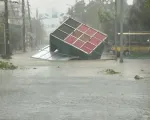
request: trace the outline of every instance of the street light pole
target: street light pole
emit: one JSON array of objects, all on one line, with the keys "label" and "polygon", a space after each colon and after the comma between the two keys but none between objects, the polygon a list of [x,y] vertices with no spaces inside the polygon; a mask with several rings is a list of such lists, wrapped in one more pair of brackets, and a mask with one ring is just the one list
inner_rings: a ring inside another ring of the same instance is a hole
[{"label": "street light pole", "polygon": [[124,17],[123,19],[124,15],[124,13],[123,15],[124,11],[124,3],[123,5],[124,1],[125,0],[120,0],[120,63],[123,63],[123,23]]},{"label": "street light pole", "polygon": [[117,6],[118,8],[118,2],[117,1],[119,0],[115,0],[115,51],[116,61],[117,59],[117,37],[118,27],[117,23],[118,19],[117,20],[118,16],[118,11]]},{"label": "street light pole", "polygon": [[22,0],[22,32],[23,46],[23,52],[26,52],[26,48],[25,37],[25,2],[26,1]]},{"label": "street light pole", "polygon": [[6,56],[9,57],[10,57],[10,47],[9,34],[9,29],[8,16],[8,0],[4,0],[5,8],[5,15],[4,16],[5,20],[4,18],[5,22],[5,34],[6,48]]}]

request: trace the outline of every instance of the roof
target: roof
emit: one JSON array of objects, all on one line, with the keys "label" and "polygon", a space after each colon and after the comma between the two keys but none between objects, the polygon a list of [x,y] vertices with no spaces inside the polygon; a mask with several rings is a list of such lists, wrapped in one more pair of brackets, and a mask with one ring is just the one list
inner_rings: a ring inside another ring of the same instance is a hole
[{"label": "roof", "polygon": [[32,56],[32,58],[46,60],[50,60],[48,61],[55,60],[69,60],[76,59],[79,57],[73,56],[69,56],[59,53],[60,52],[58,50],[53,51],[55,52],[51,52],[49,51],[50,47],[50,46],[48,45],[38,51],[37,53]]},{"label": "roof", "polygon": [[82,51],[87,54],[89,54],[93,52],[107,37],[107,35],[93,28],[78,21],[73,19],[74,18],[68,18],[62,25],[51,34],[54,38],[55,37],[64,42],[67,44],[68,44]]}]

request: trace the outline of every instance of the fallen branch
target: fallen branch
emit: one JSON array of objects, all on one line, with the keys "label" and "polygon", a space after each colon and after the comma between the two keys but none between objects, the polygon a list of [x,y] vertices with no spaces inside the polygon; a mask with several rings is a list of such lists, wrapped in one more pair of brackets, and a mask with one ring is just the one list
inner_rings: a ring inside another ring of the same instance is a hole
[{"label": "fallen branch", "polygon": [[120,74],[120,72],[117,72],[112,69],[107,69],[105,72],[108,74],[112,74],[110,75],[115,74]]}]

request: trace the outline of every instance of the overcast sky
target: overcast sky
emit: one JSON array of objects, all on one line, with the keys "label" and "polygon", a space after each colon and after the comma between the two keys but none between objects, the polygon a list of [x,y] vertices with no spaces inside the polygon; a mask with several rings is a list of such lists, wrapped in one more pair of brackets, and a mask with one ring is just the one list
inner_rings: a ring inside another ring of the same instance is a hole
[{"label": "overcast sky", "polygon": [[[67,10],[69,6],[66,4],[73,5],[75,4],[75,0],[30,0],[31,5],[33,10],[36,8],[38,8],[40,12],[48,12],[48,14],[50,10],[51,11],[53,9],[59,12],[63,12],[67,11]],[[127,0],[130,5],[133,1],[134,0]],[[87,2],[90,0],[85,0]]]},{"label": "overcast sky", "polygon": [[[46,13],[50,15],[51,15],[52,9],[54,10],[52,11],[55,11],[59,13],[63,13],[67,12],[68,8],[69,7],[70,7],[75,4],[75,1],[77,0],[29,0],[31,5],[32,13],[33,17],[35,14],[36,8],[38,8],[40,14],[41,13]],[[49,23],[49,25],[52,24],[59,24],[60,22],[59,23],[59,18],[57,19],[50,19],[44,20],[44,23],[48,25]],[[127,0],[129,4],[132,4],[133,0]],[[90,0],[85,0],[86,3],[90,2],[88,1]]]},{"label": "overcast sky", "polygon": [[65,12],[69,6],[65,4],[73,5],[75,2],[75,0],[30,0],[31,5],[33,9],[36,8],[40,9],[39,10],[39,11],[44,12],[48,12],[53,9],[59,12]]}]

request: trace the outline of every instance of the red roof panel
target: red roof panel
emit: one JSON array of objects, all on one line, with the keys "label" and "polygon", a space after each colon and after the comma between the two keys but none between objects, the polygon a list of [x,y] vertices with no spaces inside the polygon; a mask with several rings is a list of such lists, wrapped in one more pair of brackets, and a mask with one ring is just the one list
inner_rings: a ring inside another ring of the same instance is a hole
[{"label": "red roof panel", "polygon": [[93,36],[101,40],[103,40],[107,37],[105,35],[99,32],[95,34],[97,35]]},{"label": "red roof panel", "polygon": [[66,42],[70,44],[72,44],[77,40],[75,39],[78,39],[73,36],[71,35],[65,39],[65,43]]},{"label": "red roof panel", "polygon": [[79,38],[83,41],[86,42],[90,40],[90,36],[89,36],[85,34],[84,34]]},{"label": "red roof panel", "polygon": [[98,46],[100,42],[101,44],[102,40],[97,39],[94,37],[92,38],[91,38],[90,42],[97,46],[97,44]]},{"label": "red roof panel", "polygon": [[89,27],[85,25],[82,25],[77,29],[83,32],[86,32],[89,28]]},{"label": "red roof panel", "polygon": [[86,43],[80,40],[77,40],[74,44],[74,46],[78,47],[76,48],[82,48],[80,47],[84,45],[82,44]]},{"label": "red roof panel", "polygon": [[88,54],[92,52],[93,51],[84,46],[81,47],[81,48],[84,52],[88,53]]},{"label": "red roof panel", "polygon": [[88,42],[84,44],[84,47],[86,47],[90,49],[90,50],[94,50],[94,49],[96,46]]},{"label": "red roof panel", "polygon": [[90,36],[94,35],[96,32],[97,31],[91,28],[86,32],[89,36]]},{"label": "red roof panel", "polygon": [[[90,53],[93,52],[93,50],[101,44],[106,37],[107,39],[107,35],[105,35],[105,34],[98,31],[93,28],[92,28],[89,26],[81,23],[73,19],[69,18],[65,23],[65,24],[61,25],[56,31],[51,34],[54,36],[55,38],[55,36],[61,40],[67,44],[67,43],[71,45],[75,48],[83,51],[88,54],[92,54]],[[73,28],[69,27],[70,26],[74,27]],[[66,24],[68,24],[68,26],[67,26]],[[66,32],[63,32],[64,31]],[[67,33],[69,34],[66,34]]]},{"label": "red roof panel", "polygon": [[79,38],[83,33],[77,30],[75,30],[72,34],[74,37]]}]

